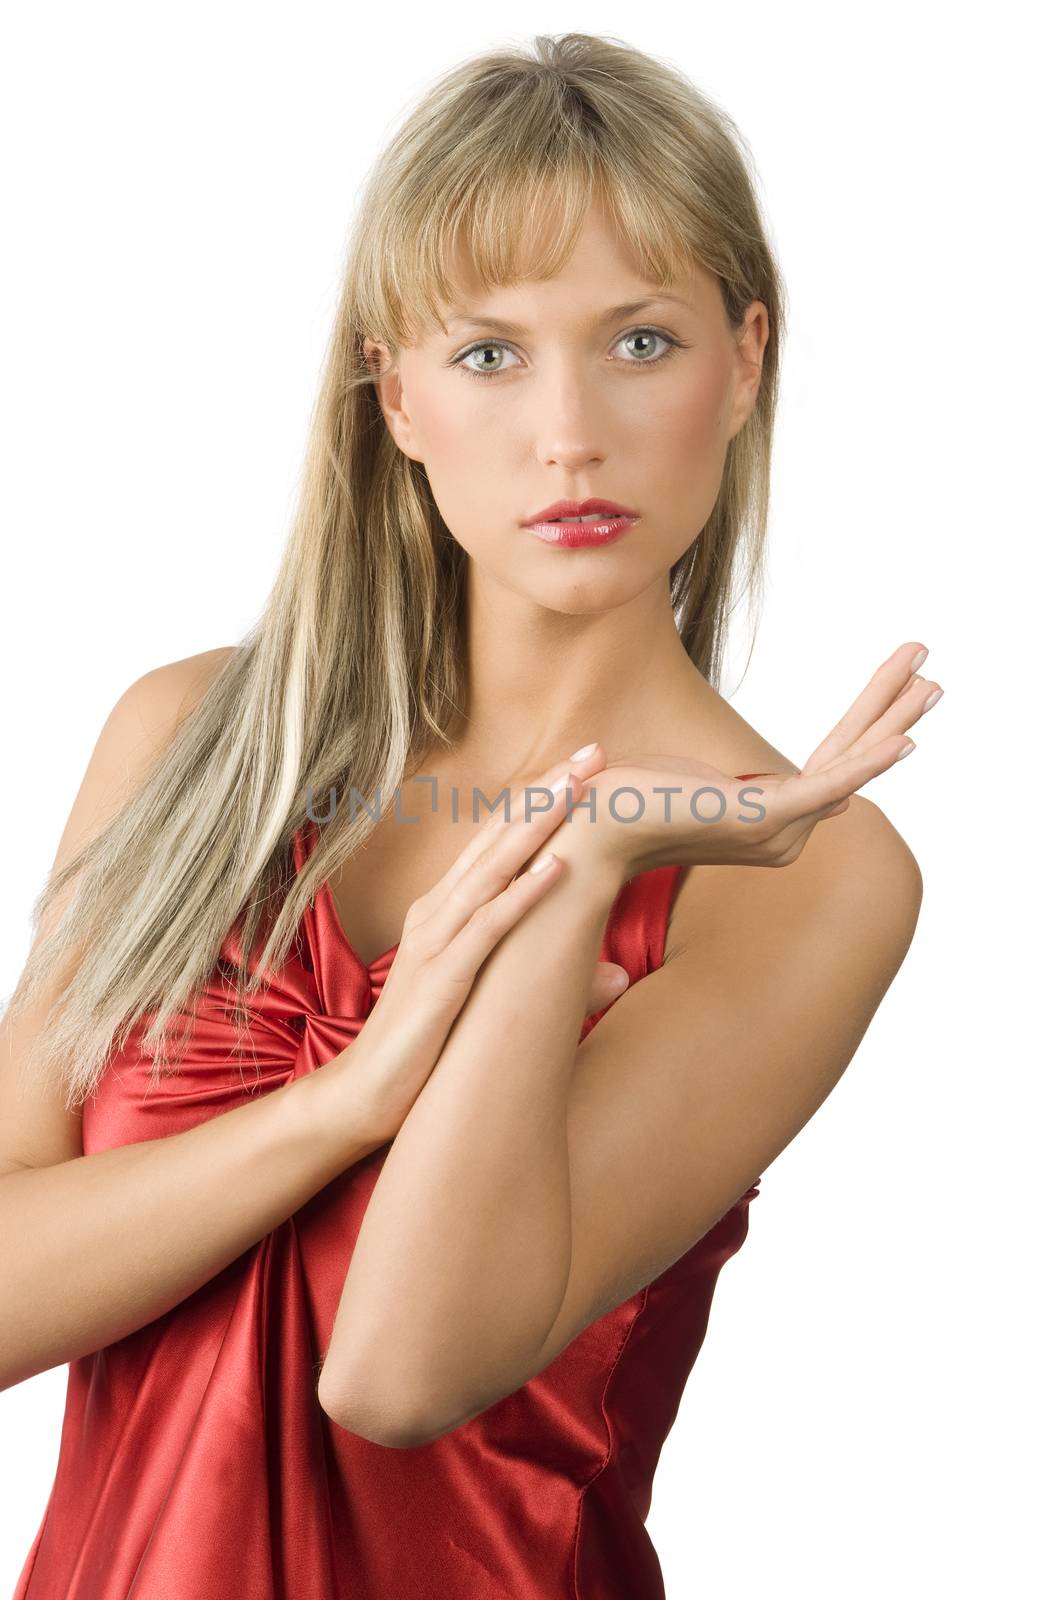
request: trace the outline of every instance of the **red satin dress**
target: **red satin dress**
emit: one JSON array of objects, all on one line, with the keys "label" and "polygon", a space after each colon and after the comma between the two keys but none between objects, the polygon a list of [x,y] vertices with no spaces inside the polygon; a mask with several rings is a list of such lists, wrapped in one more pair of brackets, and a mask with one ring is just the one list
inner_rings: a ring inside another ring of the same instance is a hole
[{"label": "red satin dress", "polygon": [[[169,1311],[108,1347],[71,1361],[56,1478],[12,1600],[664,1600],[661,1567],[645,1526],[655,1467],[703,1339],[718,1272],[745,1240],[755,1183],[710,1231],[657,1279],[580,1333],[544,1371],[458,1429],[424,1446],[389,1449],[336,1426],[317,1402],[316,1383],[361,1219],[389,1147],[385,1145],[338,1176],[287,1220]],[[289,957],[252,1001],[251,1028],[262,1093],[326,1063],[359,1032],[386,979],[395,948],[365,966],[348,944],[327,884],[308,908]],[[82,1107],[85,1153],[170,1135],[238,1106],[255,1083],[255,1060],[235,1054],[236,1031],[226,1016],[225,963],[235,958],[232,932],[201,1000],[181,1071],[152,1091],[137,1039],[146,1017],[108,1062],[96,1096]],[[600,958],[624,965],[632,985],[662,964],[668,916],[683,867],[649,869],[624,883],[609,913]],[[301,867],[318,836],[309,822],[293,838],[294,865]],[[582,1038],[605,1012],[584,1019]]]}]

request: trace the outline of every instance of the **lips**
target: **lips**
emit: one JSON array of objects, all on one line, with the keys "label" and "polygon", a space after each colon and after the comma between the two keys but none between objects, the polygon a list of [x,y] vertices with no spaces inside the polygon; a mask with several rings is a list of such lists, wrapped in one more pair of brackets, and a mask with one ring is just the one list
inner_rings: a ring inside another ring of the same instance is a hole
[{"label": "lips", "polygon": [[634,510],[606,499],[592,498],[578,502],[571,500],[559,500],[523,520],[522,525],[527,526],[556,520],[565,517],[600,515],[604,517],[633,517],[639,515]]}]

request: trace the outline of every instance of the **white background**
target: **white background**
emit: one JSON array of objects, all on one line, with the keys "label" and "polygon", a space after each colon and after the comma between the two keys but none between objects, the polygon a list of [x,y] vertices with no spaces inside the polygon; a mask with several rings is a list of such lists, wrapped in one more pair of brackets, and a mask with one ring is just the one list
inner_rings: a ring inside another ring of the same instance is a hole
[{"label": "white background", "polygon": [[[8,772],[0,796],[7,890],[0,934],[0,989],[11,991],[28,947],[30,913],[100,726],[119,693],[147,668],[241,638],[265,599],[283,544],[357,189],[378,149],[436,74],[491,45],[571,28],[610,34],[676,64],[733,115],[750,142],[791,305],[773,497],[769,596],[749,668],[738,636],[726,687],[739,711],[793,760],[802,762],[896,644],[921,639],[946,697],[916,733],[917,752],[867,790],[914,849],[926,887],[914,946],[839,1088],[764,1177],[746,1246],[722,1272],[708,1335],[659,1469],[649,1523],[672,1600],[888,1597],[1046,1600],[1059,1592],[1051,1532],[1058,1510],[1057,1037],[1047,995],[1056,973],[1057,669],[1050,647],[1058,616],[1056,487],[1059,262],[1052,204],[1056,48],[1048,6],[775,4],[514,6],[426,10],[330,4],[96,5],[9,9],[2,48],[3,250],[2,725]],[[67,1375],[62,1366],[0,1394],[0,1594],[11,1592],[42,1515],[56,1464]]]}]

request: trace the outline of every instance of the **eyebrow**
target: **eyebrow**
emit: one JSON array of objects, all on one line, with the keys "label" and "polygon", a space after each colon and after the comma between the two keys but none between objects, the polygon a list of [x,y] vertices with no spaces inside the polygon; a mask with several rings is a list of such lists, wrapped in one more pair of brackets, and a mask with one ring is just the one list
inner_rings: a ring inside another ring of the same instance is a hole
[{"label": "eyebrow", "polygon": [[[685,299],[678,295],[665,292],[645,298],[623,303],[606,310],[597,320],[597,327],[637,313],[647,307],[660,302],[675,303],[692,312],[696,309]],[[448,330],[460,325],[489,325],[504,333],[520,336],[527,335],[529,331],[526,327],[500,318],[490,313],[468,310],[452,318],[446,325]]]}]

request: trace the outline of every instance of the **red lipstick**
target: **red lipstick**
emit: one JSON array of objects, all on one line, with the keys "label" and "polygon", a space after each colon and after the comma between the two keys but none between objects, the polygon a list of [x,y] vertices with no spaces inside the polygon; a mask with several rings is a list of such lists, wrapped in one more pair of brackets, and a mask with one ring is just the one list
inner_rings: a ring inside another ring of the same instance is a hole
[{"label": "red lipstick", "polygon": [[582,501],[560,500],[525,519],[522,523],[541,541],[563,548],[582,548],[614,542],[638,520],[638,512],[609,500],[591,498]]}]

